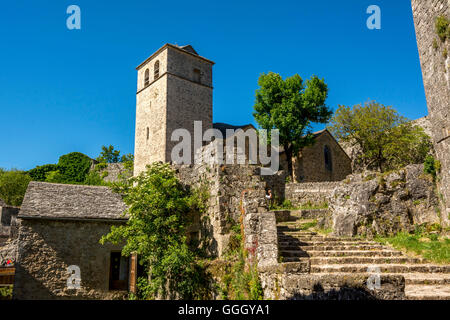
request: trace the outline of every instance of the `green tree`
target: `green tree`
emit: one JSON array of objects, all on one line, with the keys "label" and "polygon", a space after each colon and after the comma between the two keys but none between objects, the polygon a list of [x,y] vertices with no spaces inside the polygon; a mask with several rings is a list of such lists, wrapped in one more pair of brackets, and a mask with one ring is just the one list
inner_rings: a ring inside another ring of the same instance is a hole
[{"label": "green tree", "polygon": [[148,277],[138,279],[138,294],[140,298],[149,299],[157,297],[170,298],[175,292],[178,297],[189,299],[195,298],[199,292],[199,283],[201,283],[201,270],[196,262],[194,253],[187,244],[186,237],[186,228],[190,222],[190,213],[200,207],[200,198],[182,185],[178,180],[173,169],[167,164],[155,163],[148,167],[146,172],[130,179],[127,184],[115,185],[114,190],[122,194],[124,201],[128,206],[129,219],[125,225],[113,226],[110,233],[102,237],[100,243],[110,242],[116,244],[125,243],[122,253],[125,257],[135,252],[140,258],[140,262],[148,273]]},{"label": "green tree", "polygon": [[99,162],[112,163],[118,163],[120,158],[120,152],[119,150],[115,150],[113,146],[112,145],[108,146],[110,147],[102,146],[102,150],[99,157],[96,160]]},{"label": "green tree", "polygon": [[340,105],[332,119],[329,129],[338,140],[348,143],[360,151],[357,157],[357,162],[367,169],[376,169],[383,171],[399,168],[409,164],[418,163],[423,163],[426,156],[429,152],[431,145],[429,137],[424,133],[423,129],[412,125],[410,121],[397,113],[397,111],[390,106],[385,106],[373,101],[351,107]]},{"label": "green tree", "polygon": [[0,198],[4,200],[8,205],[15,206],[19,206],[21,205],[29,183],[32,179],[27,174],[21,171],[12,170],[10,171],[4,171],[0,172]]},{"label": "green tree", "polygon": [[[296,156],[303,147],[310,145],[314,143],[311,125],[313,123],[327,123],[333,113],[325,104],[328,94],[328,88],[323,79],[314,76],[304,84],[302,78],[297,74],[284,80],[279,74],[271,72],[269,73],[260,75],[258,82],[259,88],[256,92],[256,101],[254,107],[255,112],[253,114],[260,127],[267,130],[278,129],[280,134],[280,143],[284,148],[288,163],[288,170],[291,176],[293,175],[292,162],[292,156]],[[268,136],[270,142],[270,133]]]},{"label": "green tree", "polygon": [[46,181],[47,175],[49,172],[58,170],[58,166],[55,164],[45,164],[47,165],[37,166],[33,169],[29,170],[27,173],[32,179],[34,181]]},{"label": "green tree", "polygon": [[46,181],[55,183],[76,184],[82,184],[85,180],[89,172],[92,163],[92,159],[86,155],[78,152],[73,152],[68,154],[67,154],[60,157],[57,166],[57,170],[50,171],[46,173]]}]

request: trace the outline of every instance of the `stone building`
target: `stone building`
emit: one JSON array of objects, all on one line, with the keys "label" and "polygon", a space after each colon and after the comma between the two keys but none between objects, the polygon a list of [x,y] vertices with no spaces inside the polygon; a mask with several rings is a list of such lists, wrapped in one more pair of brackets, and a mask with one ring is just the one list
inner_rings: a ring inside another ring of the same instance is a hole
[{"label": "stone building", "polygon": [[[121,247],[110,244],[101,245],[98,240],[110,231],[111,226],[124,223],[126,218],[123,214],[126,207],[120,196],[106,187],[55,184],[38,182],[30,182],[18,217],[20,225],[19,230],[15,281],[13,293],[13,299],[104,299],[121,298],[127,293],[130,267],[128,258],[121,257]],[[77,279],[81,280],[79,289],[75,290],[70,286],[77,283]]]},{"label": "stone building", "polygon": [[314,144],[304,148],[300,151],[297,157],[294,161],[293,167],[295,180],[298,182],[312,182],[335,181],[339,181],[345,179],[346,176],[352,173],[351,160],[344,150],[328,130],[325,129],[314,133]]},{"label": "stone building", "polygon": [[418,49],[421,62],[421,66],[429,114],[428,118],[431,124],[433,142],[436,154],[441,163],[441,173],[440,190],[444,202],[442,205],[444,223],[449,224],[450,206],[450,90],[450,42],[448,35],[444,42],[438,37],[435,25],[436,17],[443,16],[450,20],[450,2],[447,0],[432,0],[428,1],[418,0],[412,0],[412,6]]},{"label": "stone building", "polygon": [[135,162],[134,173],[138,174],[144,170],[146,165],[156,161],[170,162],[172,148],[177,142],[171,141],[173,130],[181,128],[188,130],[192,136],[192,158],[196,149],[193,143],[194,121],[202,121],[202,135],[205,130],[212,128],[212,100],[213,96],[212,77],[212,67],[215,63],[201,56],[189,45],[183,47],[167,44],[158,50],[137,67],[138,77],[136,104]]}]

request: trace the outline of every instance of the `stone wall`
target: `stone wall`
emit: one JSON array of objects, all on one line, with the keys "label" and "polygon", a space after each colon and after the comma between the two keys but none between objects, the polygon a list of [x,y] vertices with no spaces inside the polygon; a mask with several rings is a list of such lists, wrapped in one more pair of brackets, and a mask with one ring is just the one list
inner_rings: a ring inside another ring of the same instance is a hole
[{"label": "stone wall", "polygon": [[128,178],[132,176],[134,174],[125,168],[123,163],[109,163],[107,167],[103,170],[99,172],[101,177],[103,174],[106,174],[103,180],[107,182],[116,182],[120,180],[120,177]]},{"label": "stone wall", "polygon": [[[326,129],[324,131],[316,136],[314,145],[305,148],[300,152],[299,157],[295,160],[294,169],[294,174],[298,182],[338,181],[345,179],[346,176],[352,173],[351,160],[342,148]],[[331,167],[327,167],[325,163],[325,155],[324,150],[327,146],[329,150],[331,158]]]},{"label": "stone wall", "polygon": [[6,243],[8,239],[15,239],[17,236],[17,232],[18,228],[17,223],[17,216],[20,208],[8,206],[3,206],[5,207],[0,207],[0,247]]},{"label": "stone wall", "polygon": [[211,256],[222,256],[228,245],[231,227],[239,221],[241,215],[240,206],[244,190],[263,190],[259,200],[261,208],[266,205],[264,195],[265,183],[261,182],[261,178],[259,175],[259,167],[252,165],[210,165],[203,163],[203,164],[191,166],[187,165],[175,166],[178,172],[178,176],[182,182],[195,188],[207,187],[209,191],[209,201],[207,212],[199,219],[201,223],[199,238]]},{"label": "stone wall", "polygon": [[[450,19],[450,4],[448,0],[431,0],[427,1],[419,0],[412,0],[412,5],[415,27],[418,49],[420,57],[423,79],[432,131],[432,136],[437,157],[441,162],[442,168],[441,173],[440,190],[443,200],[441,204],[444,215],[444,223],[449,226],[450,204],[450,110],[449,106],[450,96],[450,40],[448,36],[444,43],[438,38],[435,27],[435,21],[437,17],[442,15]],[[443,55],[445,50],[447,51],[447,56]]]},{"label": "stone wall", "polygon": [[[21,219],[21,224],[19,230],[18,247],[15,284],[13,292],[13,299],[114,299],[123,298],[126,292],[120,291],[109,291],[110,257],[111,251],[120,251],[121,247],[108,244],[102,245],[98,242],[102,235],[109,233],[112,223],[100,222],[56,221],[39,219]],[[80,267],[81,273],[81,290],[67,289],[67,280],[69,276],[67,269],[70,265],[76,265]]]},{"label": "stone wall", "polygon": [[313,205],[320,206],[324,204],[329,202],[329,198],[335,188],[340,186],[341,182],[313,182],[309,183],[290,183],[286,184],[285,191],[285,199],[290,200],[293,205],[296,206],[304,205],[309,203]]}]

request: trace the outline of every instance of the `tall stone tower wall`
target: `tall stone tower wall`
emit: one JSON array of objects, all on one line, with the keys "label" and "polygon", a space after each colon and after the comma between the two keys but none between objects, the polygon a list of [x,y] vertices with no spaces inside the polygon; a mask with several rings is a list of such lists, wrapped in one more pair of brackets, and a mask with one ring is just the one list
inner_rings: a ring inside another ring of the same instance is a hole
[{"label": "tall stone tower wall", "polygon": [[[135,162],[134,169],[135,176],[145,170],[146,165],[157,161],[170,162],[172,149],[179,141],[172,142],[171,137],[174,130],[179,129],[187,129],[191,135],[191,157],[193,162],[194,148],[194,121],[202,121],[203,132],[212,127],[212,70],[213,62],[197,55],[192,48],[180,47],[166,44],[138,67],[138,78],[136,104]],[[159,70],[159,74],[155,77],[155,68]],[[159,69],[155,66],[159,63]]]},{"label": "tall stone tower wall", "polygon": [[418,48],[419,52],[426,96],[433,138],[436,154],[441,163],[441,179],[439,183],[442,203],[442,219],[445,225],[449,225],[450,207],[450,74],[450,39],[447,38],[444,44],[438,37],[435,26],[435,21],[438,16],[445,16],[450,19],[450,0],[412,0],[412,4]]}]

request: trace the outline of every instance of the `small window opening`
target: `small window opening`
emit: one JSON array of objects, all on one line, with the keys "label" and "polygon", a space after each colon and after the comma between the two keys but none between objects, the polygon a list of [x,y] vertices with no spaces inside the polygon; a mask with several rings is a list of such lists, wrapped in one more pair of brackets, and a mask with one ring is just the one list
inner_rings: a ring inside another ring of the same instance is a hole
[{"label": "small window opening", "polygon": [[328,171],[332,171],[332,163],[331,152],[328,146],[325,146],[324,149],[324,153],[325,167]]},{"label": "small window opening", "polygon": [[194,74],[194,81],[198,83],[202,82],[201,81],[201,71],[199,69],[195,69],[193,70]]},{"label": "small window opening", "polygon": [[150,83],[149,73],[149,69],[146,69],[145,74],[144,86],[148,86]]},{"label": "small window opening", "polygon": [[156,61],[154,67],[154,78],[155,80],[159,78],[160,71],[159,69],[160,65],[159,61]]}]

